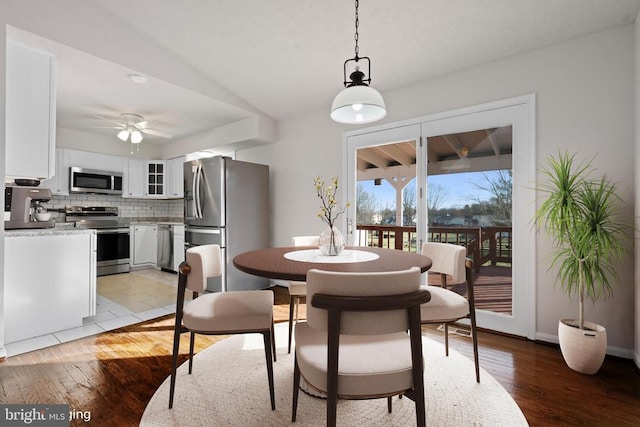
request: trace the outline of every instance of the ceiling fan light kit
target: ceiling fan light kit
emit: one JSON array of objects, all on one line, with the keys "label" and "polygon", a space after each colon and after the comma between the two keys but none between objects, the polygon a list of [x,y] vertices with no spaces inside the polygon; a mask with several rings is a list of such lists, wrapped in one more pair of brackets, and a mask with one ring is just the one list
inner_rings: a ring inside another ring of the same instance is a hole
[{"label": "ceiling fan light kit", "polygon": [[137,114],[129,113],[123,113],[121,116],[121,121],[117,121],[108,118],[96,116],[114,123],[118,125],[109,128],[119,129],[119,132],[116,134],[117,138],[125,142],[130,142],[132,146],[131,152],[133,155],[133,145],[140,144],[143,140],[143,134],[152,135],[165,138],[172,138],[173,135],[147,128],[148,123],[143,117]]},{"label": "ceiling fan light kit", "polygon": [[[374,122],[386,116],[386,106],[384,100],[378,91],[369,86],[371,82],[371,60],[367,57],[359,57],[359,50],[358,41],[359,35],[358,31],[359,21],[358,12],[359,0],[355,0],[355,57],[347,60],[344,63],[343,72],[345,89],[338,93],[332,104],[330,117],[335,121],[340,123],[355,124],[362,124]],[[356,62],[355,71],[350,74],[350,80],[347,80],[347,64],[351,62]],[[366,60],[368,73],[365,75],[357,64],[362,60]]]}]

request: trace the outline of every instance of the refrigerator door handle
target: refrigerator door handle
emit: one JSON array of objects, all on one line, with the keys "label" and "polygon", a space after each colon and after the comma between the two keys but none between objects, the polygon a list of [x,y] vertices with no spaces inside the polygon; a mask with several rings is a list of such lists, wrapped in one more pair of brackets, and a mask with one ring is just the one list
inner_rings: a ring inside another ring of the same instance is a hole
[{"label": "refrigerator door handle", "polygon": [[196,168],[194,183],[195,181],[195,190],[194,194],[195,208],[196,210],[195,215],[196,219],[202,219],[201,199],[200,197],[201,191],[200,185],[201,187],[202,166],[198,165]]},{"label": "refrigerator door handle", "polygon": [[192,171],[193,176],[192,183],[192,198],[193,196],[192,213],[193,217],[196,219],[198,218],[197,211],[197,175],[198,167],[200,166],[196,166]]}]

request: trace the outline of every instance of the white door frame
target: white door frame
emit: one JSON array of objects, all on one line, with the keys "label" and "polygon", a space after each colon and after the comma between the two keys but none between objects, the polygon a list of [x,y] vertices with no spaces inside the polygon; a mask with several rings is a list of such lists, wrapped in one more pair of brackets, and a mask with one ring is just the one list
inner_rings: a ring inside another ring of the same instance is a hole
[{"label": "white door frame", "polygon": [[[343,134],[344,162],[343,174],[345,178],[344,199],[355,201],[356,189],[356,152],[358,148],[408,140],[416,140],[416,135],[426,141],[426,136],[460,132],[498,126],[513,125],[513,238],[514,242],[513,261],[513,316],[478,310],[477,317],[479,326],[535,340],[535,237],[532,230],[531,221],[535,213],[535,160],[535,94],[530,94],[403,121],[349,131]],[[418,243],[426,240],[426,172],[427,156],[426,144],[417,145],[417,233]],[[355,203],[352,203],[344,219],[350,239],[355,227],[352,223],[355,217]]]}]

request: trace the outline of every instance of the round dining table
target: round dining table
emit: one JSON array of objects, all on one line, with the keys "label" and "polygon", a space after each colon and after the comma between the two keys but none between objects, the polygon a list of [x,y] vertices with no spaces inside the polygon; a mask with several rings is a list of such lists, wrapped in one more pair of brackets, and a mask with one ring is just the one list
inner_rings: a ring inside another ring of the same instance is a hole
[{"label": "round dining table", "polygon": [[373,247],[347,247],[343,252],[336,256],[330,256],[322,255],[317,247],[278,247],[255,250],[239,254],[233,260],[234,266],[245,273],[267,278],[284,280],[301,281],[306,281],[307,272],[312,269],[342,272],[384,272],[405,270],[415,266],[420,268],[421,272],[426,272],[432,265],[431,259],[420,254],[398,250]]}]

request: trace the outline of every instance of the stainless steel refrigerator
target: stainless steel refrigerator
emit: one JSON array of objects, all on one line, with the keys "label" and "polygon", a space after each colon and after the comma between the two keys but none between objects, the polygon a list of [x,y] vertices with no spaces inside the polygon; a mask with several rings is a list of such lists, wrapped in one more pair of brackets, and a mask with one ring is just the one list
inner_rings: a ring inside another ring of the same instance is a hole
[{"label": "stainless steel refrigerator", "polygon": [[268,247],[270,226],[269,209],[269,166],[233,160],[227,157],[218,156],[191,161],[184,164],[184,189],[185,247],[209,244],[220,244],[223,257],[223,273],[221,277],[208,280],[207,289],[212,292],[261,289],[269,286],[268,279],[250,275],[240,271],[233,266],[233,258],[243,252]]}]

